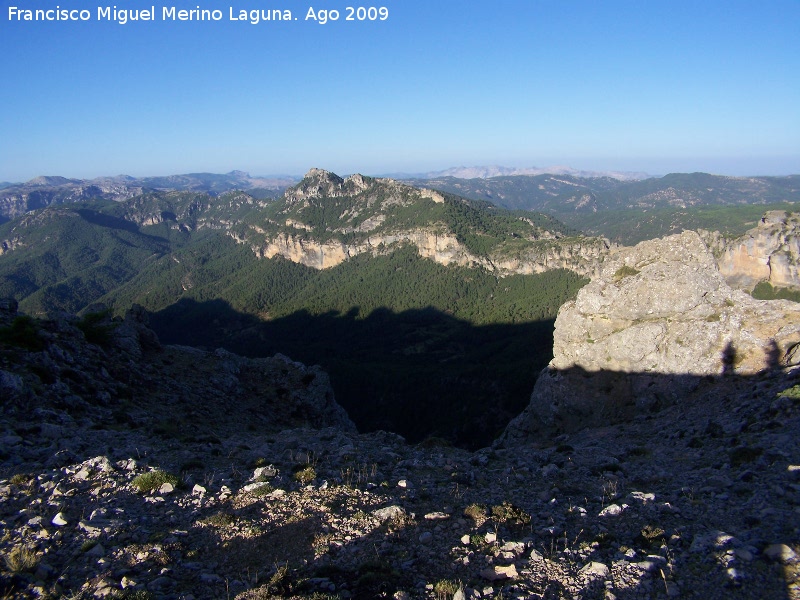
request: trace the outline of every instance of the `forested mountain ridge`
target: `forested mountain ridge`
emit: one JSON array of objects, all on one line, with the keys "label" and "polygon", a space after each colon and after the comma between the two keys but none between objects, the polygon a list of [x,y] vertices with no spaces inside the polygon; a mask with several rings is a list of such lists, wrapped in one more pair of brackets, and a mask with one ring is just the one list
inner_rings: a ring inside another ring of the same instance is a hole
[{"label": "forested mountain ridge", "polygon": [[231,230],[238,241],[249,244],[257,255],[268,258],[279,255],[298,263],[320,269],[333,267],[354,256],[365,253],[377,255],[392,251],[399,245],[408,244],[416,247],[421,256],[445,265],[480,266],[501,275],[537,273],[564,267],[583,275],[591,274],[596,258],[608,248],[604,240],[586,237],[545,215],[526,212],[509,212],[485,202],[470,201],[460,197],[428,189],[417,189],[390,179],[378,179],[356,175],[344,179],[327,171],[312,169],[297,186],[288,189],[281,200],[270,204],[255,218],[243,220],[242,226]]},{"label": "forested mountain ridge", "polygon": [[566,174],[560,175],[512,176],[469,179],[445,177],[407,181],[414,185],[434,188],[474,199],[489,201],[509,209],[543,211],[572,227],[592,235],[600,235],[620,244],[631,245],[641,241],[700,227],[735,237],[754,226],[765,209],[796,210],[800,197],[800,176],[772,177],[732,177],[698,173],[674,173],[662,177],[633,181],[623,181],[609,177],[582,178]]},{"label": "forested mountain ridge", "polygon": [[596,212],[604,210],[643,209],[713,205],[769,204],[779,202],[800,201],[800,175],[760,177],[732,177],[699,173],[676,173],[640,180],[622,180],[610,177],[583,178],[570,175],[525,175],[467,179],[448,177],[428,179],[412,179],[407,181],[417,186],[430,187],[474,199],[485,200],[510,209],[565,212]]}]

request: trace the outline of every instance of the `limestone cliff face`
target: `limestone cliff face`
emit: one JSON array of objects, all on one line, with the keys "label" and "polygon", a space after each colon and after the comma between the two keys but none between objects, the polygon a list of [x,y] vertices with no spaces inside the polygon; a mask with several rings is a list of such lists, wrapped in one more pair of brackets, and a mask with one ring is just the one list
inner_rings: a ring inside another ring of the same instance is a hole
[{"label": "limestone cliff face", "polygon": [[720,272],[733,287],[751,290],[758,282],[766,281],[775,287],[800,288],[800,216],[795,214],[790,215],[783,211],[768,211],[762,218],[758,226],[747,232],[744,236],[722,245],[718,250],[720,254],[718,261]]},{"label": "limestone cliff face", "polygon": [[749,376],[769,369],[800,364],[800,304],[788,301],[760,301],[730,287],[716,267],[714,256],[696,232],[687,232],[665,238],[643,242],[632,248],[616,248],[606,257],[599,276],[581,290],[575,301],[568,302],[559,310],[554,333],[554,358],[537,381],[528,408],[507,427],[505,441],[527,439],[531,433],[570,431],[592,425],[602,425],[680,401],[705,378],[732,375]]},{"label": "limestone cliff face", "polygon": [[[271,258],[279,255],[291,261],[317,269],[325,269],[335,267],[351,257],[364,253],[378,255],[388,252],[399,244],[410,244],[416,247],[421,257],[432,260],[440,264],[472,267],[479,266],[492,270],[502,276],[517,274],[534,274],[556,269],[568,269],[587,277],[596,275],[601,257],[608,251],[609,246],[605,240],[589,239],[573,243],[551,244],[527,251],[520,256],[512,257],[496,256],[482,257],[472,254],[454,235],[438,232],[432,229],[418,229],[390,234],[371,236],[364,242],[350,245],[334,241],[321,243],[311,239],[282,233],[271,239],[266,239],[264,245],[252,245],[253,252],[260,258]],[[236,241],[245,241],[239,237]]]}]

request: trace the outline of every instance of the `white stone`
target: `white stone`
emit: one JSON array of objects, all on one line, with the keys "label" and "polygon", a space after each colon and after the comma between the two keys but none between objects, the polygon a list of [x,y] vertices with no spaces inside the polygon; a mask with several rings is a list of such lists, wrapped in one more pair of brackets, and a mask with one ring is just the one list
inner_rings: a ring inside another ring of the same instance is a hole
[{"label": "white stone", "polygon": [[600,517],[618,516],[623,512],[623,508],[616,504],[611,504],[600,511],[598,515]]}]

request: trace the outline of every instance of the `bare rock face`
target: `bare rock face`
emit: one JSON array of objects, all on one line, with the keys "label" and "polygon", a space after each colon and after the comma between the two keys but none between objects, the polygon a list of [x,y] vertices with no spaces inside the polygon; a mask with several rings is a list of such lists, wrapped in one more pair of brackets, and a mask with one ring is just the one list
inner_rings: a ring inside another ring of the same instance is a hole
[{"label": "bare rock face", "polygon": [[613,251],[603,264],[600,275],[580,291],[576,300],[562,305],[555,323],[553,360],[537,381],[529,407],[507,427],[504,440],[524,439],[533,432],[557,433],[606,424],[678,402],[708,379],[726,375],[746,377],[775,368],[797,365],[800,360],[800,304],[787,301],[760,301],[730,287],[716,267],[715,258],[696,232],[688,232]]},{"label": "bare rock face", "polygon": [[724,245],[719,258],[719,270],[732,286],[744,289],[751,289],[760,282],[765,281],[776,287],[800,288],[800,215],[787,213],[783,211],[770,211],[765,213],[757,227],[749,231],[743,236]]}]

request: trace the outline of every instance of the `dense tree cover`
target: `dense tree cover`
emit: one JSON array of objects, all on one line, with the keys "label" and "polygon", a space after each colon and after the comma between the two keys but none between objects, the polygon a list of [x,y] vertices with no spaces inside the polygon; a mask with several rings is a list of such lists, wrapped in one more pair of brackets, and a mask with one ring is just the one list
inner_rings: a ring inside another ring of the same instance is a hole
[{"label": "dense tree cover", "polygon": [[0,296],[18,298],[24,310],[31,312],[44,312],[58,310],[76,312],[112,290],[137,273],[141,266],[153,257],[164,256],[169,250],[170,246],[167,240],[138,231],[134,225],[99,212],[103,205],[76,204],[40,213],[23,219],[0,226],[0,239],[19,237],[24,250],[17,249],[0,256]]},{"label": "dense tree cover", "polygon": [[707,206],[688,208],[633,209],[601,211],[594,213],[559,214],[559,218],[573,227],[594,235],[601,235],[624,245],[633,245],[643,240],[652,239],[691,229],[702,229],[720,232],[727,237],[738,237],[757,225],[764,212],[771,210],[798,210],[800,203],[779,203],[777,204],[754,204],[739,206]]},{"label": "dense tree cover", "polygon": [[752,290],[752,296],[757,299],[764,300],[785,299],[800,302],[800,291],[783,288],[775,288],[768,282],[761,282]]}]

